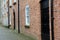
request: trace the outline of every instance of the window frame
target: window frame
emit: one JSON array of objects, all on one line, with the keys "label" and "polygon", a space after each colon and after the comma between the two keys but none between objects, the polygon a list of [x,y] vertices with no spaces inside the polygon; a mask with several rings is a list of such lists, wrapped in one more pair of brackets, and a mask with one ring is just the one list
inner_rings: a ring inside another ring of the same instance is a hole
[{"label": "window frame", "polygon": [[9,0],[9,5],[11,8],[12,4],[12,0]]},{"label": "window frame", "polygon": [[25,27],[29,27],[30,25],[30,17],[29,13],[30,9],[29,10],[29,5],[27,4],[25,8]]},{"label": "window frame", "polygon": [[17,0],[14,0],[13,6],[14,5],[17,3]]},{"label": "window frame", "polygon": [[14,2],[17,2],[17,0],[14,0]]}]

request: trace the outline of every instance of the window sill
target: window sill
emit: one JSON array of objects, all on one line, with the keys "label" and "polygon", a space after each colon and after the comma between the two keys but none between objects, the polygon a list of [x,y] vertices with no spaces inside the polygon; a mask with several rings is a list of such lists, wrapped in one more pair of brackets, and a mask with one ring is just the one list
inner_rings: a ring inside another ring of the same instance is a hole
[{"label": "window sill", "polygon": [[12,4],[15,5],[17,3],[15,2]]},{"label": "window sill", "polygon": [[8,6],[11,8],[13,6]]},{"label": "window sill", "polygon": [[29,25],[25,25],[25,28],[30,28],[30,26]]}]

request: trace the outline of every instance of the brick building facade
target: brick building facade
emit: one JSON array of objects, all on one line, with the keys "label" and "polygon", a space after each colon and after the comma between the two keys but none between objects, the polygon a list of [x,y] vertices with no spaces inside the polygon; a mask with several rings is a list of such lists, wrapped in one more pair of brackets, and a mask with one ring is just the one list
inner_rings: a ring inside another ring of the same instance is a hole
[{"label": "brick building facade", "polygon": [[9,14],[11,14],[11,27],[9,28],[16,29],[18,32],[23,33],[27,35],[31,36],[37,39],[38,40],[59,40],[60,38],[60,24],[59,26],[60,20],[59,22],[60,16],[60,11],[59,13],[60,7],[59,9],[60,5],[60,1],[58,0],[51,0],[53,1],[49,0],[12,0],[8,1],[9,3],[9,8],[8,6],[9,10]]},{"label": "brick building facade", "polygon": [[[20,19],[21,25],[21,31],[26,34],[28,33],[30,36],[31,34],[34,35],[33,38],[34,36],[40,40],[41,40],[41,25],[40,14],[41,16],[40,11],[40,5],[39,1],[41,0],[23,0],[25,1],[21,0],[20,1],[20,13],[21,21]],[[29,14],[27,14],[31,17],[27,19],[30,19],[29,25],[27,27],[26,20],[26,15],[27,15],[25,11],[26,11],[26,6],[29,5]],[[29,28],[28,29],[28,27],[29,27]]]},{"label": "brick building facade", "polygon": [[16,0],[16,3],[14,0],[10,2],[12,2],[11,6],[9,3],[9,12],[11,15],[11,19],[12,25],[10,26],[14,29],[18,30],[18,0]]},{"label": "brick building facade", "polygon": [[60,17],[60,10],[59,12],[60,8],[59,9],[60,5],[58,4],[60,4],[60,0],[54,0],[53,5],[53,7],[54,11],[53,9],[54,19],[54,36],[55,40],[60,40],[60,27],[59,23],[60,25],[60,19],[59,21]]}]

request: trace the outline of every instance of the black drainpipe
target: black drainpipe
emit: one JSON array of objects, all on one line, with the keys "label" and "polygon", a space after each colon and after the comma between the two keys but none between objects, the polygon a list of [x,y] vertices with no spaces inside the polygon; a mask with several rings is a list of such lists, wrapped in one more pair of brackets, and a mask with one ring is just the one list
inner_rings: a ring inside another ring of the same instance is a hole
[{"label": "black drainpipe", "polygon": [[20,13],[19,10],[20,12],[19,8],[20,10],[19,4],[19,0],[18,1],[18,33],[20,33]]},{"label": "black drainpipe", "polygon": [[10,19],[9,8],[9,0],[8,1],[8,29],[10,26],[9,27],[10,24]]}]

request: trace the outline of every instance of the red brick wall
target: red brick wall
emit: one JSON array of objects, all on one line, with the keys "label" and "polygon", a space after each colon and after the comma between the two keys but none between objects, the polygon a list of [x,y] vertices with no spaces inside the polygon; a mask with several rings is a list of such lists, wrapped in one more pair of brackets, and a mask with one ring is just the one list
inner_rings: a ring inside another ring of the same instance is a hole
[{"label": "red brick wall", "polygon": [[53,4],[54,3],[53,7],[54,9],[54,36],[55,40],[60,40],[60,0],[54,0]]},{"label": "red brick wall", "polygon": [[[24,0],[20,0],[20,23],[21,33],[29,34],[36,37],[38,40],[41,40],[41,17],[40,10],[40,6],[39,1],[41,0],[27,0],[29,1]],[[53,6],[54,11],[53,9],[54,19],[54,39],[56,40],[60,40],[60,19],[59,21],[60,17],[59,19],[60,15],[60,10],[59,12],[60,8],[60,0],[55,0],[52,2],[54,3]],[[26,30],[25,25],[25,7],[27,2],[28,2],[30,9],[30,28],[27,28]],[[16,15],[16,26],[18,29],[18,0],[17,1],[16,5],[13,5]],[[11,8],[10,11],[12,10]],[[12,14],[12,16],[13,16],[13,15]]]},{"label": "red brick wall", "polygon": [[[40,6],[39,1],[41,0],[27,0],[29,1],[23,0],[25,1],[21,0],[20,1],[20,14],[21,22],[20,20],[21,24],[20,27],[21,25],[21,32],[33,35],[34,36],[39,40],[41,39],[41,32],[40,34],[41,29],[41,25],[40,14]],[[30,7],[30,28],[27,28],[26,30],[25,25],[25,8],[27,1]]]}]

